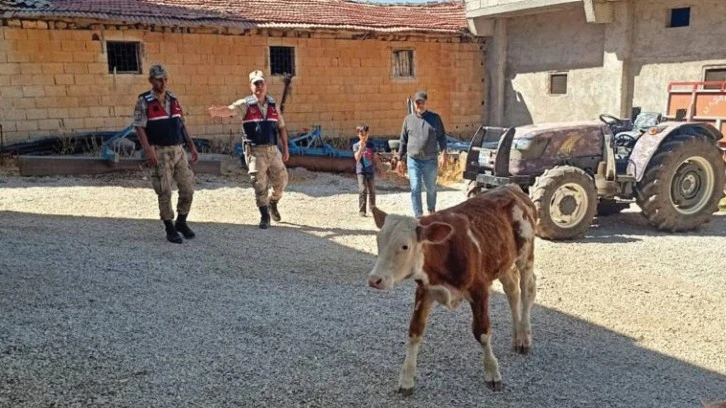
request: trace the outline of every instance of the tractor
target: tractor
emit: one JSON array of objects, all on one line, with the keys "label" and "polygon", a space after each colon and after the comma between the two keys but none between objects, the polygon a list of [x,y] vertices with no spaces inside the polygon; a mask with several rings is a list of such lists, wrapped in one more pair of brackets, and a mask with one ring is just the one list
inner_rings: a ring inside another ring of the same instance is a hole
[{"label": "tractor", "polygon": [[636,202],[651,225],[660,230],[674,232],[693,230],[709,221],[723,195],[726,172],[718,142],[724,137],[717,128],[708,123],[672,120],[658,113],[642,112],[635,108],[630,120],[604,114],[596,121],[538,124],[510,128],[481,126],[474,135],[468,153],[464,179],[469,180],[468,196],[472,196],[493,187],[512,183],[517,184],[531,197],[538,211],[536,234],[542,239],[563,240],[581,237],[593,222],[594,217],[617,213]]}]

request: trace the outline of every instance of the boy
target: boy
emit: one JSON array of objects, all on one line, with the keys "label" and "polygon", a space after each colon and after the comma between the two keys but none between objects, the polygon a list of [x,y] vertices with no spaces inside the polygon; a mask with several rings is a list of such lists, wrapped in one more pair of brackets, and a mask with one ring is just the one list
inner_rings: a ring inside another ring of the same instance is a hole
[{"label": "boy", "polygon": [[369,127],[365,124],[361,124],[356,127],[357,134],[360,140],[353,147],[356,164],[356,171],[358,183],[359,199],[359,214],[362,218],[366,216],[366,199],[369,198],[370,207],[375,207],[375,189],[374,176],[375,172],[374,149],[374,144],[369,139]]}]

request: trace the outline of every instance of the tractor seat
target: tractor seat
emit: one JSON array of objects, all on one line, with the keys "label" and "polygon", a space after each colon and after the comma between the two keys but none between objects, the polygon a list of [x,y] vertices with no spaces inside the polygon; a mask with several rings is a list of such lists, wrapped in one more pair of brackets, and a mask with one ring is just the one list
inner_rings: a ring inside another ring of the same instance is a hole
[{"label": "tractor seat", "polygon": [[654,112],[642,112],[637,117],[633,123],[632,129],[627,131],[619,132],[615,135],[615,141],[617,145],[631,147],[643,133],[652,127],[656,126],[662,121],[662,114]]},{"label": "tractor seat", "polygon": [[645,132],[650,128],[658,125],[662,120],[662,114],[655,112],[643,112],[638,115],[633,124],[633,129],[641,132]]}]

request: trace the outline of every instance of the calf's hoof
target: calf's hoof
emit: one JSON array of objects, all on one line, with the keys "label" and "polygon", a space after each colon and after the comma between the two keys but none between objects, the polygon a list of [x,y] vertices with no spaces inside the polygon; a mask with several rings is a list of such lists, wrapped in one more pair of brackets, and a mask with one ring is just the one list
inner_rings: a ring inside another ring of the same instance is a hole
[{"label": "calf's hoof", "polygon": [[414,388],[407,388],[399,387],[398,389],[398,393],[405,397],[410,397],[413,393]]},{"label": "calf's hoof", "polygon": [[497,392],[502,391],[502,385],[501,381],[486,381],[486,383],[487,387],[493,391]]},{"label": "calf's hoof", "polygon": [[515,343],[514,350],[519,354],[525,355],[529,354],[531,347],[531,346],[516,344]]},{"label": "calf's hoof", "polygon": [[525,334],[519,335],[515,335],[513,342],[514,351],[520,354],[525,355],[529,354],[532,344],[532,340],[531,335]]}]

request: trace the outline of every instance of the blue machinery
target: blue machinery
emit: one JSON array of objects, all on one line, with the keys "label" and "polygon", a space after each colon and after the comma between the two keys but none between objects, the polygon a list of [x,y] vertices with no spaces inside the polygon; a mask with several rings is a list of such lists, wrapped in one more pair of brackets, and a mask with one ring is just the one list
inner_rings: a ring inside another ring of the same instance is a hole
[{"label": "blue machinery", "polygon": [[[310,132],[298,135],[288,140],[288,147],[290,156],[310,156],[340,158],[354,158],[354,154],[352,150],[348,150],[338,149],[327,143],[322,139],[321,125],[315,125]],[[242,143],[235,143],[235,154],[242,157],[244,153]]]},{"label": "blue machinery", "polygon": [[[101,158],[114,162],[119,162],[119,151],[121,148],[120,140],[124,139],[133,133],[135,134],[134,126],[132,124],[114,135],[109,139],[103,143],[100,154]],[[115,144],[116,148],[113,148]]]},{"label": "blue machinery", "polygon": [[354,153],[351,149],[345,150],[341,149],[337,149],[323,140],[322,135],[321,126],[316,124],[310,132],[293,138],[288,141],[289,152],[291,156],[321,156],[337,158],[354,158]]}]

